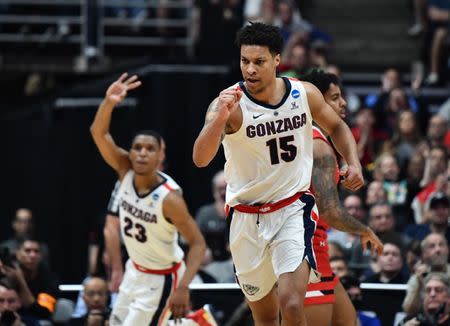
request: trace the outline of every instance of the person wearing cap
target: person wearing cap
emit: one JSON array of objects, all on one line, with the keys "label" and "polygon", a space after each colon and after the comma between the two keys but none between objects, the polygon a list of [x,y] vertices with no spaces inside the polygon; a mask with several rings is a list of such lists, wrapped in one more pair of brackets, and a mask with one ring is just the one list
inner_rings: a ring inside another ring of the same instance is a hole
[{"label": "person wearing cap", "polygon": [[446,239],[448,244],[450,245],[450,229],[448,224],[450,215],[450,201],[447,195],[442,192],[434,192],[430,197],[426,206],[425,219],[426,223],[422,224],[414,224],[410,225],[406,228],[405,232],[410,238],[422,241],[427,235],[433,232],[442,234]]}]

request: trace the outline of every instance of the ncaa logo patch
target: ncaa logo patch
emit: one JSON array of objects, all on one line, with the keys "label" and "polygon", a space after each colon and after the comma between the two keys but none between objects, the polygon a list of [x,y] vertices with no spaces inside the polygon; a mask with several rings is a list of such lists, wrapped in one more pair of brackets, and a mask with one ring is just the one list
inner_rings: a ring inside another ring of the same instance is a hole
[{"label": "ncaa logo patch", "polygon": [[253,285],[247,284],[243,284],[243,289],[247,294],[251,296],[254,295],[260,290],[259,287]]},{"label": "ncaa logo patch", "polygon": [[152,199],[153,197],[153,200],[157,201],[159,199],[159,195],[157,194],[153,194]]},{"label": "ncaa logo patch", "polygon": [[295,99],[297,99],[300,95],[300,94],[299,90],[294,89],[291,93],[291,96]]}]

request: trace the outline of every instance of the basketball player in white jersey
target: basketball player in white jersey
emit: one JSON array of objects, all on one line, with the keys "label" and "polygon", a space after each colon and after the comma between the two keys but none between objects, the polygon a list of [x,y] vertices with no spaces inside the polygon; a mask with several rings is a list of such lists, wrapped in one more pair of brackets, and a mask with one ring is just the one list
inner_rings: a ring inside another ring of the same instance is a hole
[{"label": "basketball player in white jersey", "polygon": [[[305,311],[308,325],[323,326],[356,326],[357,322],[356,312],[345,290],[337,277],[331,270],[328,253],[327,230],[331,226],[341,231],[359,235],[361,239],[361,244],[366,248],[368,243],[373,254],[382,254],[383,244],[370,228],[350,216],[340,202],[337,189],[339,178],[338,162],[333,148],[323,131],[313,125],[313,151],[314,161],[312,173],[312,187],[319,212],[319,221],[314,235],[313,246],[317,261],[318,269],[321,274],[321,282],[308,285],[305,301]],[[346,102],[342,96],[339,80],[337,76],[318,70],[314,70],[301,79],[315,85],[324,96],[326,103],[343,119],[345,118]]]},{"label": "basketball player in white jersey", "polygon": [[[171,313],[175,320],[179,320],[188,312],[189,300],[189,284],[199,268],[205,252],[205,242],[182,197],[179,186],[170,178],[156,169],[162,158],[161,137],[154,131],[139,132],[134,138],[129,152],[117,146],[109,132],[111,117],[114,107],[126,97],[128,91],[136,88],[141,84],[136,75],[129,78],[124,73],[118,80],[111,84],[91,126],[91,132],[95,142],[103,158],[117,173],[121,182],[120,193],[120,206],[119,210],[121,233],[130,258],[127,263],[124,277],[119,289],[119,294],[111,315],[110,325],[166,325]],[[178,230],[188,243],[189,249],[185,266],[183,262],[183,251],[178,245]]]},{"label": "basketball player in white jersey", "polygon": [[193,147],[193,162],[200,167],[207,166],[215,156],[222,142],[226,158],[225,171],[227,187],[226,201],[230,208],[228,217],[230,221],[230,246],[238,281],[249,303],[256,325],[279,325],[279,311],[281,311],[283,325],[306,325],[303,303],[308,280],[318,281],[317,267],[312,246],[312,239],[316,224],[313,216],[318,214],[313,197],[309,192],[313,159],[312,123],[313,119],[330,135],[338,150],[348,163],[348,169],[341,172],[344,178],[342,184],[351,190],[358,190],[364,183],[355,142],[348,127],[328,105],[319,91],[312,84],[276,77],[283,42],[278,28],[260,23],[254,23],[245,27],[238,33],[237,44],[240,49],[240,65],[244,81],[224,90],[209,106],[204,126]]}]

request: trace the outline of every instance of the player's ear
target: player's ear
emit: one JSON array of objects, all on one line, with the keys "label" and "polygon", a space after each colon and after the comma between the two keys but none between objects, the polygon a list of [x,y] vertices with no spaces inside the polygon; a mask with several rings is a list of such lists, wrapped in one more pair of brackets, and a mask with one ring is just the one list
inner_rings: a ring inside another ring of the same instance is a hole
[{"label": "player's ear", "polygon": [[281,54],[276,54],[274,57],[276,67],[278,67],[281,61]]}]

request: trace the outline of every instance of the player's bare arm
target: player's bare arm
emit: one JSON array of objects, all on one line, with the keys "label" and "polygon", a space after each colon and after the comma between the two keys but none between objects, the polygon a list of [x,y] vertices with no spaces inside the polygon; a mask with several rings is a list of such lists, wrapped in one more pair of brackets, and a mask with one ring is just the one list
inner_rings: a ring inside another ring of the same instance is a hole
[{"label": "player's bare arm", "polygon": [[307,93],[309,106],[314,120],[331,138],[336,149],[341,154],[348,165],[348,169],[341,171],[341,175],[345,178],[341,181],[342,185],[350,190],[355,191],[362,187],[364,185],[364,181],[362,173],[362,168],[358,157],[357,146],[352,134],[349,128],[333,109],[327,104],[319,90],[312,84],[305,82],[303,84]]},{"label": "player's bare arm", "polygon": [[128,73],[123,73],[120,78],[111,84],[107,90],[105,97],[98,109],[94,120],[90,128],[91,133],[95,143],[105,161],[118,173],[120,180],[131,166],[128,158],[128,152],[116,145],[109,131],[112,113],[115,106],[124,100],[127,95],[127,92],[140,86],[141,84],[136,75],[128,78]]},{"label": "player's bare arm", "polygon": [[329,225],[338,230],[354,234],[360,236],[363,248],[367,250],[367,244],[370,244],[370,248],[374,253],[381,254],[383,247],[381,242],[371,229],[348,214],[346,210],[341,204],[339,198],[335,181],[335,174],[336,164],[335,155],[331,147],[322,140],[314,139],[314,163],[312,173],[312,185],[315,193],[316,201],[320,214],[320,218],[323,218]]},{"label": "player's bare arm", "polygon": [[119,217],[108,214],[106,218],[105,225],[103,231],[106,251],[109,257],[111,264],[111,281],[109,285],[110,291],[114,293],[118,292],[120,284],[123,278],[124,271],[123,270],[122,260],[120,246],[120,222]]},{"label": "player's bare arm", "polygon": [[189,285],[196,274],[204,257],[206,246],[204,239],[197,225],[189,212],[186,204],[183,198],[179,192],[173,191],[164,199],[163,208],[164,216],[170,220],[176,227],[180,233],[185,239],[189,245],[189,249],[186,260],[186,270],[175,291],[168,300],[167,304],[171,310],[174,319],[178,320],[184,316],[189,309]]},{"label": "player's bare arm", "polygon": [[235,89],[226,89],[220,93],[219,97],[213,100],[209,106],[206,115],[204,125],[194,144],[193,153],[193,160],[197,167],[206,167],[216,155],[225,134],[233,133],[239,128],[242,121],[242,113],[239,109],[239,102],[242,96],[242,91]]}]

